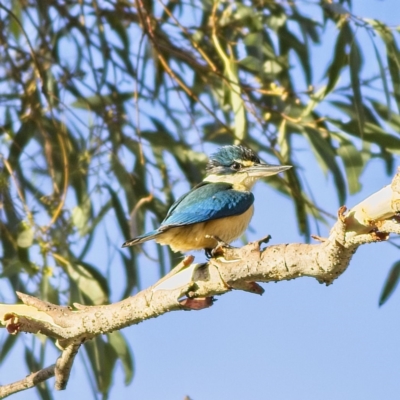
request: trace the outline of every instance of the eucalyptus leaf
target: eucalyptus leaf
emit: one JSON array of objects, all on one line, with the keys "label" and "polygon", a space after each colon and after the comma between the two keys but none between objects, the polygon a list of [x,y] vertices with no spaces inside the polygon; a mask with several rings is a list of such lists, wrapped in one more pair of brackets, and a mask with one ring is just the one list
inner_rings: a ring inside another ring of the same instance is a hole
[{"label": "eucalyptus leaf", "polygon": [[382,27],[379,21],[372,21],[373,25],[377,27],[376,31],[380,35],[384,42],[386,47],[386,51],[388,67],[392,82],[394,94],[397,104],[398,111],[400,114],[400,52],[393,34],[390,29],[386,29]]},{"label": "eucalyptus leaf", "polygon": [[109,344],[111,345],[117,355],[117,357],[121,360],[125,375],[125,385],[130,384],[133,378],[134,370],[133,360],[132,356],[131,351],[127,342],[122,333],[117,331],[107,335]]},{"label": "eucalyptus leaf", "polygon": [[19,247],[23,248],[27,248],[31,246],[33,242],[34,238],[34,230],[27,226],[19,233],[17,240],[17,243]]},{"label": "eucalyptus leaf", "polygon": [[398,261],[392,266],[391,270],[390,270],[385,283],[382,290],[379,301],[379,306],[382,306],[389,298],[392,294],[396,288],[398,284],[400,276],[400,261]]},{"label": "eucalyptus leaf", "polygon": [[111,386],[113,372],[117,358],[117,354],[109,343],[106,342],[102,336],[96,336],[93,340],[89,341],[85,344],[84,349],[91,365],[91,370],[90,372],[96,383],[97,389],[100,393],[107,394]]},{"label": "eucalyptus leaf", "polygon": [[359,76],[362,65],[362,62],[359,47],[356,40],[354,38],[351,44],[351,48],[349,56],[350,75],[353,92],[354,105],[356,112],[357,116],[358,130],[360,137],[363,137],[364,131],[365,120],[363,107],[363,103]]},{"label": "eucalyptus leaf", "polygon": [[306,137],[309,141],[314,154],[319,164],[323,170],[327,172],[329,170],[333,175],[334,180],[337,191],[339,203],[340,205],[344,205],[346,198],[346,186],[344,178],[335,158],[336,157],[336,153],[335,149],[332,145],[328,140],[322,138],[320,132],[312,128],[306,127],[304,132]]},{"label": "eucalyptus leaf", "polygon": [[91,304],[99,305],[108,302],[108,284],[106,279],[102,276],[98,270],[86,263],[81,262],[79,263],[68,263],[63,265],[67,273],[70,280],[73,281],[87,301]]},{"label": "eucalyptus leaf", "polygon": [[351,29],[346,21],[342,26],[339,34],[336,41],[333,57],[332,61],[326,73],[328,77],[328,83],[325,90],[325,96],[333,90],[339,80],[342,69],[348,64],[348,59],[346,55],[346,46],[350,43],[353,36]]},{"label": "eucalyptus leaf", "polygon": [[5,336],[5,340],[1,343],[0,348],[0,362],[3,362],[6,358],[9,353],[13,348],[18,340],[18,336],[14,335],[9,335],[9,334]]},{"label": "eucalyptus leaf", "polygon": [[353,143],[349,140],[340,135],[332,134],[333,137],[337,138],[340,144],[337,149],[337,153],[341,158],[343,162],[346,172],[347,182],[350,194],[355,194],[361,190],[360,176],[363,170],[364,164],[363,159],[359,151]]}]

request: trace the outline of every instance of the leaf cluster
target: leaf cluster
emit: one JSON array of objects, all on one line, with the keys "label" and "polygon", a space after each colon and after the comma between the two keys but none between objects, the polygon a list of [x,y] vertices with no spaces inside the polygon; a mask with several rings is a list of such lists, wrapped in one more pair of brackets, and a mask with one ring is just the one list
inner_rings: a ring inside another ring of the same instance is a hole
[{"label": "leaf cluster", "polygon": [[[301,2],[256,1],[252,2],[218,1],[185,2],[154,0],[61,1],[57,0],[8,0],[0,4],[0,201],[1,279],[13,292],[21,291],[58,304],[100,304],[126,297],[139,289],[138,262],[140,248],[118,249],[123,241],[160,222],[175,199],[182,180],[193,186],[202,179],[206,158],[204,154],[223,144],[240,143],[251,147],[270,162],[295,165],[285,180],[277,176],[267,182],[293,200],[301,233],[308,239],[312,220],[323,221],[329,215],[316,203],[296,160],[298,143],[311,149],[317,166],[334,180],[340,205],[344,204],[347,194],[360,191],[360,175],[371,160],[377,158],[384,162],[388,174],[392,173],[394,157],[400,150],[400,55],[398,47],[398,30],[391,29],[379,21],[356,18],[347,9],[351,2],[315,4],[311,18]],[[86,348],[89,373],[94,389],[106,394],[111,386],[114,367],[118,358],[124,364],[127,383],[132,379],[133,363],[123,336],[109,336],[95,340]],[[26,347],[26,364],[42,363],[45,342]],[[124,277],[116,291],[111,290],[112,267],[122,264]],[[161,274],[177,256],[158,248]],[[3,360],[17,340],[9,338],[1,346]],[[327,60],[315,59],[312,55],[322,45]],[[93,254],[101,251],[102,266],[94,266]],[[374,74],[365,68],[366,60],[375,65]],[[42,398],[52,397],[46,388],[40,387]],[[330,46],[325,35],[328,31],[335,33]]]}]

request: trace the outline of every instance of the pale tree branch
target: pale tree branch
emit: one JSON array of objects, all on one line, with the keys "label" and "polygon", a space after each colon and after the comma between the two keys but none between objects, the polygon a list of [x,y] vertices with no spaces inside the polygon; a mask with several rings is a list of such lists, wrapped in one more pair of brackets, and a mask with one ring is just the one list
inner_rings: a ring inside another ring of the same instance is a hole
[{"label": "pale tree branch", "polygon": [[127,299],[113,304],[100,306],[86,306],[74,303],[73,308],[55,305],[22,293],[17,293],[23,305],[0,305],[0,321],[12,335],[19,332],[40,333],[56,339],[58,345],[63,352],[56,364],[13,384],[0,387],[0,395],[5,396],[16,391],[15,386],[22,390],[56,375],[56,389],[65,389],[74,358],[81,344],[101,334],[109,333],[163,314],[172,311],[207,308],[213,304],[213,297],[237,289],[262,295],[263,289],[255,282],[266,282],[288,280],[306,276],[315,278],[321,283],[330,284],[346,270],[355,251],[363,244],[386,241],[391,233],[399,234],[400,230],[398,215],[400,208],[400,173],[396,174],[391,185],[385,187],[354,207],[347,214],[345,206],[338,210],[338,218],[327,238],[318,238],[319,244],[284,244],[269,246],[261,250],[261,241],[251,243],[241,248],[225,248],[221,245],[221,256],[214,258],[203,264],[193,264],[193,257],[187,257],[166,276],[152,286]]},{"label": "pale tree branch", "polygon": [[71,344],[63,351],[61,355],[58,359],[55,366],[55,381],[56,379],[55,386],[56,390],[63,390],[66,388],[69,378],[72,367],[76,354],[77,354],[81,344]]},{"label": "pale tree branch", "polygon": [[23,379],[7,385],[0,386],[0,398],[4,398],[13,394],[33,387],[41,383],[54,376],[55,372],[55,364],[41,370],[37,372],[32,373]]}]

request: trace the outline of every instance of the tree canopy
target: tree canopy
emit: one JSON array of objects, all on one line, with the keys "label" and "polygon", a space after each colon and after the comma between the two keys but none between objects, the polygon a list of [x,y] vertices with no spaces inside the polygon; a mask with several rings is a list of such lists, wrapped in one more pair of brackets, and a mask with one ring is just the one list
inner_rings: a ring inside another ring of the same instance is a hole
[{"label": "tree canopy", "polygon": [[[399,30],[376,20],[353,15],[350,0],[313,2],[289,1],[209,1],[193,2],[138,0],[132,1],[43,1],[9,0],[0,4],[0,145],[0,178],[1,302],[17,301],[16,290],[55,304],[101,305],[126,298],[140,289],[139,257],[158,259],[161,276],[180,260],[180,256],[160,247],[119,250],[123,241],[158,225],[177,196],[177,189],[183,180],[192,186],[202,180],[207,154],[224,144],[245,144],[271,163],[295,166],[282,177],[273,177],[266,182],[293,202],[298,228],[306,241],[310,240],[311,224],[331,224],[332,211],[318,203],[318,196],[310,191],[297,156],[297,143],[306,143],[315,158],[315,166],[333,178],[339,206],[345,204],[347,196],[361,190],[360,176],[372,159],[382,159],[389,177],[394,173],[395,157],[400,151],[400,54],[398,44]],[[111,333],[88,342],[84,347],[90,362],[88,373],[98,392],[109,392],[114,367],[118,359],[122,360],[127,384],[133,377],[132,356],[122,333]],[[32,372],[43,367],[43,357],[37,347],[45,346],[39,337],[32,346],[25,346],[25,361]],[[380,301],[384,303],[395,287],[400,274],[399,264],[394,264]],[[118,288],[110,288],[110,270],[117,263],[123,266],[126,275]],[[9,335],[1,345],[0,361],[4,362],[11,349],[20,343],[19,336]],[[104,265],[94,265],[91,256],[98,242],[104,244]],[[38,386],[42,398],[51,398],[50,389],[44,384]],[[335,37],[328,37],[325,33],[330,26],[336,26]],[[323,60],[312,56],[322,48],[326,56]],[[106,363],[98,363],[98,357],[110,360]]]}]

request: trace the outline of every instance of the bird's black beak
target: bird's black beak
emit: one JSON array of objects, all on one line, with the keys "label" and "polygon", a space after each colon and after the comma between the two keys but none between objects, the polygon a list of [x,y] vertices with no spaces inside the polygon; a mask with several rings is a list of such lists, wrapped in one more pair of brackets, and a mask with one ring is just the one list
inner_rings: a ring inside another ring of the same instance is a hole
[{"label": "bird's black beak", "polygon": [[293,167],[291,166],[274,165],[262,164],[255,164],[255,165],[242,169],[242,172],[246,172],[249,176],[254,178],[257,179],[274,175],[289,169]]}]

